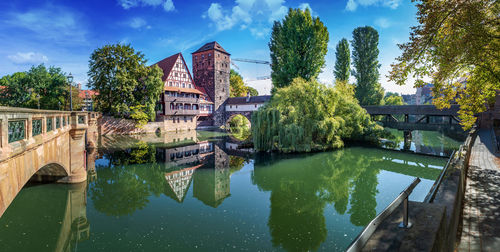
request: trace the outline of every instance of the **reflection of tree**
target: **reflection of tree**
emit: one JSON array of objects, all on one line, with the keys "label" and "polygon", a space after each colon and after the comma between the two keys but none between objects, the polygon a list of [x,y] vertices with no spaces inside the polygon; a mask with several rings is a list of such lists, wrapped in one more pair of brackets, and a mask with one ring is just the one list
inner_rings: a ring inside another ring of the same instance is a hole
[{"label": "reflection of tree", "polygon": [[245,160],[243,157],[231,156],[229,158],[229,162],[230,174],[234,174],[233,173],[238,171],[242,169],[245,164]]},{"label": "reflection of tree", "polygon": [[[317,250],[326,237],[327,233],[324,214],[324,209],[327,204],[333,203],[337,212],[342,215],[346,212],[351,190],[351,221],[355,225],[365,225],[365,219],[371,220],[375,216],[377,176],[379,169],[371,165],[380,160],[380,156],[360,153],[349,149],[332,152],[310,155],[305,158],[298,158],[274,162],[261,156],[256,163],[252,180],[260,189],[271,192],[271,211],[268,222],[275,246],[280,246],[289,251],[296,251]],[[259,168],[263,163],[265,167]]]},{"label": "reflection of tree", "polygon": [[162,183],[163,182],[160,169],[158,165],[133,165],[131,164],[153,163],[155,155],[155,148],[140,141],[136,148],[105,154],[105,156],[109,161],[109,166],[96,166],[99,175],[91,188],[91,197],[97,210],[105,214],[117,216],[131,214],[138,209],[142,209],[147,205],[149,196],[153,193],[158,196],[163,190]]}]

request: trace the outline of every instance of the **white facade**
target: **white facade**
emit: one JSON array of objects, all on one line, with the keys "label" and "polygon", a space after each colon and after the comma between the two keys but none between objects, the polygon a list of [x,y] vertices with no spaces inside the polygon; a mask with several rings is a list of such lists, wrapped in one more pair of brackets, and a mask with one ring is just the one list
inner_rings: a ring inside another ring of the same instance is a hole
[{"label": "white facade", "polygon": [[226,105],[226,111],[231,112],[238,112],[251,111],[255,111],[259,108],[265,104],[262,103],[250,103],[246,104],[240,104],[234,105],[236,104]]}]

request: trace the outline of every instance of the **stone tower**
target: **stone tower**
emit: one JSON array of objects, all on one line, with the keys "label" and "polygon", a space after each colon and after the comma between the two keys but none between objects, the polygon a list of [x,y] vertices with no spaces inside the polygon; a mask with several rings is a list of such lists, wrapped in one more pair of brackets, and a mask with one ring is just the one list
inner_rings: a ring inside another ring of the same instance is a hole
[{"label": "stone tower", "polygon": [[193,73],[195,85],[204,88],[206,92],[214,104],[213,113],[214,126],[220,126],[224,125],[224,112],[225,108],[224,104],[229,97],[230,87],[229,81],[230,79],[230,54],[223,49],[218,43],[214,41],[206,44],[192,54]]}]

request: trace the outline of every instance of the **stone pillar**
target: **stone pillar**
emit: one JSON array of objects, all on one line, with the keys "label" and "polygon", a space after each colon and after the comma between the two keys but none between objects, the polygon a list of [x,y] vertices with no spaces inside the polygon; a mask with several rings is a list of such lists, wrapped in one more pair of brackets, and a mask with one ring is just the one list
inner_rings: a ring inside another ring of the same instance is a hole
[{"label": "stone pillar", "polygon": [[87,177],[87,173],[85,168],[86,158],[85,151],[86,147],[85,140],[85,134],[88,127],[87,125],[88,121],[88,113],[82,112],[71,112],[70,123],[71,128],[69,134],[70,162],[70,166],[68,170],[68,176],[57,181],[63,183],[77,183],[81,182],[86,181]]},{"label": "stone pillar", "polygon": [[406,130],[404,132],[404,145],[403,149],[405,150],[409,150],[411,146],[412,135],[411,132],[412,131]]}]

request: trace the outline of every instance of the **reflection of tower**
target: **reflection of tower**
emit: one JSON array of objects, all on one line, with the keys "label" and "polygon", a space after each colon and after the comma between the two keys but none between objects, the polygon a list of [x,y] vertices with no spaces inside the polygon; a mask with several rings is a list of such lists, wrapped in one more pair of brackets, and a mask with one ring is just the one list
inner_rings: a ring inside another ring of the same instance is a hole
[{"label": "reflection of tower", "polygon": [[95,167],[95,160],[97,159],[98,153],[96,148],[87,148],[86,157],[86,165],[88,176],[87,182],[92,182],[96,180],[97,178],[97,173]]},{"label": "reflection of tower", "polygon": [[230,196],[230,180],[229,157],[218,145],[214,145],[213,164],[215,166],[204,169],[198,169],[194,176],[193,195],[205,204],[215,208],[219,206],[224,200],[226,198]]},{"label": "reflection of tower", "polygon": [[74,251],[78,243],[89,239],[90,235],[90,225],[87,220],[86,213],[86,183],[81,183],[76,185],[71,185],[68,191],[68,201],[66,214],[62,226],[62,228],[58,242],[56,251]]}]

